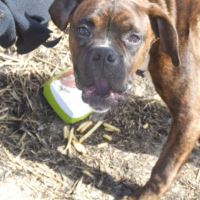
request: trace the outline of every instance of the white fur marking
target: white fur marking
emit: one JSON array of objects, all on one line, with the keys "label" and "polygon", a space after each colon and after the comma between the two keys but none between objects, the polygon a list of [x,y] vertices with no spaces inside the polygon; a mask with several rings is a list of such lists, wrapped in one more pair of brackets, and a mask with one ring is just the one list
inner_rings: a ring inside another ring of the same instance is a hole
[{"label": "white fur marking", "polygon": [[148,70],[148,68],[150,60],[150,56],[149,53],[147,57],[141,66],[140,65],[139,70],[144,71],[143,75],[147,78],[151,80],[152,82],[151,76]]},{"label": "white fur marking", "polygon": [[147,71],[148,69],[148,67],[150,59],[150,56],[149,53],[147,57],[141,66],[140,65],[139,70],[143,71]]},{"label": "white fur marking", "polygon": [[111,42],[110,42],[108,38],[107,38],[104,44],[100,44],[99,46],[104,47],[110,47]]}]

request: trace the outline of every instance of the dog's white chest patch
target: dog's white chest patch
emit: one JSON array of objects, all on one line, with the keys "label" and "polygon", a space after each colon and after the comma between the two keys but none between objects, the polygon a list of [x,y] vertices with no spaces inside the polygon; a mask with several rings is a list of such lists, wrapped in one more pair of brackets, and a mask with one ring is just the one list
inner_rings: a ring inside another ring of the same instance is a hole
[{"label": "dog's white chest patch", "polygon": [[140,65],[139,70],[143,71],[143,75],[147,78],[151,80],[152,80],[151,77],[151,76],[148,70],[148,67],[150,59],[150,56],[149,53],[147,57],[141,66]]}]

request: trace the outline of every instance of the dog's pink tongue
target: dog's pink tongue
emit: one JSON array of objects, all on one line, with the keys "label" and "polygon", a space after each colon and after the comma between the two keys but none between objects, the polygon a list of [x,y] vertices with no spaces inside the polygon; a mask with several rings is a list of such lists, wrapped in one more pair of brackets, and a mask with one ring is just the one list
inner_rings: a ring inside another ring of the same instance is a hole
[{"label": "dog's pink tongue", "polygon": [[98,78],[100,79],[96,79],[94,82],[94,86],[96,90],[95,92],[100,95],[105,95],[109,93],[110,92],[110,88],[109,84],[107,80],[102,78]]}]

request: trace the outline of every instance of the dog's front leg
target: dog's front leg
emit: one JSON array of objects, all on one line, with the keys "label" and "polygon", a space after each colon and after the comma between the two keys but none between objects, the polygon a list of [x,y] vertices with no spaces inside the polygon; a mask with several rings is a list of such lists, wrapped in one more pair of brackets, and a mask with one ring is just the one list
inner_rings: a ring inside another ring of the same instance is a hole
[{"label": "dog's front leg", "polygon": [[194,114],[188,116],[180,115],[173,119],[170,133],[168,139],[164,148],[157,162],[152,171],[150,179],[142,188],[137,191],[131,196],[121,198],[124,200],[126,199],[131,200],[154,200],[158,199],[167,192],[176,176],[182,166],[186,161],[200,136],[200,120],[198,116]]}]

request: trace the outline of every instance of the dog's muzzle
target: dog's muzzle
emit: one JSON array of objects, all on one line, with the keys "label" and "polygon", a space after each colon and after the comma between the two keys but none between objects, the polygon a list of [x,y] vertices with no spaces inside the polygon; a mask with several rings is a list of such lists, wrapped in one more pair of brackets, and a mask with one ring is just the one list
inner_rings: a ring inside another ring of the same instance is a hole
[{"label": "dog's muzzle", "polygon": [[92,108],[94,110],[98,112],[104,112],[110,109],[114,105],[115,105],[120,101],[125,100],[129,93],[130,93],[130,89],[132,81],[126,79],[127,74],[125,60],[123,56],[111,47],[106,47],[101,45],[99,46],[95,46],[89,49],[84,55],[81,60],[82,62],[76,65],[80,67],[75,67],[75,71],[78,71],[76,78],[77,87],[83,91],[82,97],[84,102],[88,103]]},{"label": "dog's muzzle", "polygon": [[88,87],[84,87],[82,95],[83,101],[89,104],[92,109],[97,112],[104,112],[108,111],[111,107],[115,105],[120,101],[124,101],[129,94],[130,96],[131,90],[131,84],[127,84],[126,86],[126,90],[123,92],[119,93],[114,91],[109,84],[109,83],[106,79],[102,78],[98,78]]}]

